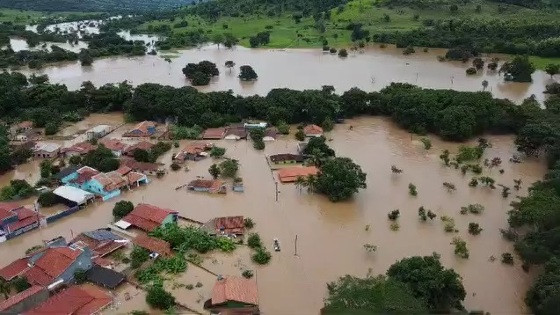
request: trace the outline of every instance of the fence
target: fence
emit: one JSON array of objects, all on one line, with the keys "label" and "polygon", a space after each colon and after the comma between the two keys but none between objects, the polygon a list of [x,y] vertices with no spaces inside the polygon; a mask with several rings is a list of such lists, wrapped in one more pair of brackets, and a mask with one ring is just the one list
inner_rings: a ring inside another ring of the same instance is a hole
[{"label": "fence", "polygon": [[50,216],[46,218],[47,223],[51,223],[62,218],[81,210],[80,206],[76,206],[69,208],[66,210]]}]

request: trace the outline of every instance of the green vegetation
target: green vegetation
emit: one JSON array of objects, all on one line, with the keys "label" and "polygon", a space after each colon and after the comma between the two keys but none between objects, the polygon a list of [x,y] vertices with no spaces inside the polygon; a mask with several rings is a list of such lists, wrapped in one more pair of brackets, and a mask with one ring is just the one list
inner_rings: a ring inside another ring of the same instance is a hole
[{"label": "green vegetation", "polygon": [[212,147],[212,148],[210,152],[210,156],[216,158],[218,158],[223,157],[226,151],[226,149],[221,147],[216,146]]},{"label": "green vegetation", "polygon": [[33,188],[28,182],[24,180],[20,180],[14,179],[16,180],[11,180],[9,185],[5,186],[0,189],[0,201],[4,201],[17,200],[26,198],[30,196],[35,192]]},{"label": "green vegetation", "polygon": [[466,242],[459,237],[454,237],[452,243],[455,247],[454,251],[455,255],[459,257],[464,259],[468,259],[469,257],[469,251],[467,247]]},{"label": "green vegetation", "polygon": [[242,65],[240,68],[240,72],[239,76],[240,80],[245,81],[252,81],[257,80],[258,76],[257,74],[251,66],[247,65]]},{"label": "green vegetation", "polygon": [[137,246],[134,246],[133,250],[130,255],[131,264],[131,268],[135,269],[140,267],[143,263],[149,259],[149,252],[145,249],[141,247]]},{"label": "green vegetation", "polygon": [[327,284],[329,293],[325,303],[325,310],[329,313],[355,313],[359,314],[382,313],[417,313],[447,312],[453,309],[463,310],[461,302],[465,299],[466,293],[461,281],[461,277],[452,269],[446,269],[442,266],[438,254],[423,257],[417,256],[406,258],[395,263],[388,269],[386,277],[373,277],[369,275],[364,279],[347,276],[341,278],[336,282]]},{"label": "green vegetation", "polygon": [[478,223],[470,222],[468,228],[468,230],[469,234],[474,235],[479,235],[482,230],[483,230],[479,225]]},{"label": "green vegetation", "polygon": [[186,252],[189,250],[194,250],[200,253],[205,253],[214,250],[220,250],[226,252],[232,252],[236,247],[235,243],[230,238],[224,237],[216,237],[212,236],[205,231],[194,227],[181,227],[174,224],[168,224],[163,227],[159,227],[150,235],[163,239],[171,244],[172,248],[180,252]]},{"label": "green vegetation", "polygon": [[19,276],[14,279],[10,281],[10,283],[14,289],[18,292],[22,292],[31,287],[31,285],[28,281],[24,276]]},{"label": "green vegetation", "polygon": [[115,204],[112,211],[114,219],[118,220],[129,214],[134,208],[134,204],[132,202],[123,200],[115,203]]},{"label": "green vegetation", "polygon": [[193,2],[189,0],[160,0],[156,1],[144,0],[103,0],[77,1],[53,0],[48,1],[34,0],[0,0],[0,7],[23,10],[30,10],[45,11],[49,12],[56,11],[97,12],[138,12],[149,11],[166,10],[179,7]]},{"label": "green vegetation", "polygon": [[57,197],[53,192],[49,191],[40,194],[37,201],[42,207],[49,207],[55,205],[57,202]]},{"label": "green vegetation", "polygon": [[77,284],[81,284],[85,282],[87,279],[87,271],[82,269],[77,269],[74,273],[74,280],[75,280]]},{"label": "green vegetation", "polygon": [[165,291],[161,284],[157,284],[149,287],[146,297],[146,301],[148,305],[155,308],[163,310],[169,309],[175,305],[175,298],[169,292]]},{"label": "green vegetation", "polygon": [[220,174],[222,177],[229,178],[235,178],[239,169],[239,164],[238,160],[232,159],[227,159],[225,160],[219,164]]},{"label": "green vegetation", "polygon": [[327,196],[329,200],[335,202],[347,200],[351,198],[356,193],[361,189],[365,189],[367,187],[366,182],[366,175],[362,170],[360,166],[356,164],[349,158],[344,158],[338,157],[327,161],[321,165],[319,174],[316,179],[314,190]]},{"label": "green vegetation", "polygon": [[209,61],[202,61],[197,64],[193,63],[188,63],[182,71],[186,78],[190,80],[193,86],[198,86],[209,85],[210,81],[213,76],[219,76],[219,71],[215,64]]},{"label": "green vegetation", "polygon": [[418,195],[417,188],[414,184],[410,183],[409,183],[408,187],[409,193],[409,195],[416,197]]},{"label": "green vegetation", "polygon": [[250,248],[255,249],[262,247],[262,243],[260,237],[258,233],[250,233],[248,237],[247,244]]}]

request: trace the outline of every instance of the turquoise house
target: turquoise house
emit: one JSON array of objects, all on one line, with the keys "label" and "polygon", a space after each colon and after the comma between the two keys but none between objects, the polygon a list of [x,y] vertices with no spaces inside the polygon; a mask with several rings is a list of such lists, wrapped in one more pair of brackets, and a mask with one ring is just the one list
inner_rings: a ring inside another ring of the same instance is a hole
[{"label": "turquoise house", "polygon": [[134,172],[127,168],[122,168],[116,171],[106,173],[102,173],[90,167],[85,166],[67,175],[61,179],[61,183],[87,191],[101,197],[104,201],[119,196],[121,193],[122,189],[130,189],[131,186],[136,186],[142,184],[147,184],[148,180],[146,175],[140,173]]}]

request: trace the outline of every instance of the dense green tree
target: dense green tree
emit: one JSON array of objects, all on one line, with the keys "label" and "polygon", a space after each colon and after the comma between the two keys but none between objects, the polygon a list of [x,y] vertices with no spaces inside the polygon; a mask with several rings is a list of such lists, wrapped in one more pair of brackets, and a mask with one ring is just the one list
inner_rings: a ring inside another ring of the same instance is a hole
[{"label": "dense green tree", "polygon": [[535,69],[534,65],[532,64],[527,56],[516,56],[512,61],[504,63],[502,66],[501,71],[506,74],[506,80],[510,75],[509,80],[516,82],[532,82],[532,78],[531,76]]},{"label": "dense green tree", "polygon": [[454,309],[463,309],[461,302],[465,299],[466,293],[461,281],[461,277],[452,269],[446,269],[442,266],[438,255],[420,257],[418,256],[403,259],[397,262],[390,267],[387,272],[389,279],[405,283],[412,291],[413,296],[427,303],[427,306],[430,311],[448,311]]},{"label": "dense green tree", "polygon": [[118,220],[129,214],[134,208],[133,202],[122,200],[115,203],[112,213],[115,220]]},{"label": "dense green tree", "polygon": [[304,150],[303,151],[304,154],[308,154],[309,155],[319,152],[326,157],[331,157],[335,156],[335,153],[333,149],[329,147],[324,136],[320,136],[322,137],[314,137],[309,140]]},{"label": "dense green tree", "polygon": [[247,65],[244,65],[240,67],[240,71],[239,78],[244,81],[249,81],[256,80],[258,77],[257,73],[254,70],[251,66]]},{"label": "dense green tree", "polygon": [[42,207],[49,207],[55,205],[57,202],[57,197],[54,193],[49,191],[50,192],[45,192],[40,194],[37,201]]},{"label": "dense green tree", "polygon": [[560,73],[560,64],[548,64],[545,69],[546,73],[550,75],[551,77],[559,73]]},{"label": "dense green tree", "polygon": [[366,188],[366,174],[362,171],[361,167],[348,158],[333,158],[335,159],[328,160],[321,166],[317,181],[315,188],[316,191],[326,195],[329,199],[334,202],[346,200],[350,198],[361,189]]},{"label": "dense green tree", "polygon": [[147,292],[146,299],[147,304],[154,308],[163,310],[167,310],[175,305],[175,298],[160,285],[153,285],[148,288]]},{"label": "dense green tree", "polygon": [[426,305],[422,300],[415,297],[410,289],[406,284],[388,279],[383,276],[359,278],[347,275],[340,278],[335,282],[328,283],[327,286],[329,293],[322,313],[329,314],[390,314],[394,313],[401,314],[428,314]]}]

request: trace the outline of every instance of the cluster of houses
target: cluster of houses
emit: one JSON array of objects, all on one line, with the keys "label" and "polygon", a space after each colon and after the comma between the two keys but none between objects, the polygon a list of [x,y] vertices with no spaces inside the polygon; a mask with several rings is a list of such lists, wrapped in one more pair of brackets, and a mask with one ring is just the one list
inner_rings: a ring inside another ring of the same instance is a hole
[{"label": "cluster of houses", "polygon": [[[164,224],[176,224],[179,216],[177,211],[146,204],[138,204],[130,213],[114,224],[112,228],[100,229],[81,233],[68,242],[62,236],[45,242],[43,245],[30,249],[25,256],[14,261],[0,269],[0,277],[3,281],[10,282],[23,277],[31,286],[23,291],[15,294],[0,302],[0,313],[19,314],[98,314],[117,304],[111,291],[116,289],[125,282],[135,282],[123,273],[116,270],[117,263],[110,255],[116,251],[137,246],[144,248],[149,252],[152,259],[174,255],[169,242],[146,235]],[[224,312],[229,313],[258,314],[258,296],[256,280],[235,276],[218,276],[209,298],[204,304],[204,308],[214,313]],[[240,216],[215,218],[201,225],[200,228],[217,237],[242,237],[245,233],[244,218]],[[85,275],[86,283],[78,285],[76,277],[80,273]],[[125,230],[138,229],[137,233]]]},{"label": "cluster of houses", "polygon": [[228,140],[242,140],[247,139],[250,129],[261,128],[265,130],[263,141],[275,141],[278,136],[278,129],[274,127],[268,127],[268,123],[261,122],[259,123],[251,123],[237,124],[231,125],[227,127],[213,128],[206,129],[201,135],[201,138],[205,140],[219,140],[223,139]]}]

